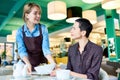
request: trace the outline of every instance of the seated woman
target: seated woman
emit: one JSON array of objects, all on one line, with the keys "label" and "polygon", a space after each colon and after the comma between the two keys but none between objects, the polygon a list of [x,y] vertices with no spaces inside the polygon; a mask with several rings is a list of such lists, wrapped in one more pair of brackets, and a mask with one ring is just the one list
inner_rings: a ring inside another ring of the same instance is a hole
[{"label": "seated woman", "polygon": [[[99,72],[101,64],[102,58],[103,54],[102,56],[103,51],[102,47],[99,46],[95,44],[88,39],[89,35],[92,30],[93,27],[89,20],[82,18],[78,19],[77,19],[74,24],[70,32],[71,32],[71,35],[72,39],[78,39],[78,42],[75,44],[69,47],[68,54],[68,58],[67,69],[71,70],[70,71],[70,75],[75,76],[81,78],[89,79],[94,80],[99,80]],[[53,74],[52,72],[51,76]]]},{"label": "seated woman", "polygon": [[78,42],[70,47],[68,51],[68,60],[67,69],[71,70],[71,73],[69,73],[73,76],[76,76],[77,77],[90,79],[95,80],[99,80],[99,72],[101,64],[102,59],[102,55],[103,51],[102,47],[99,46],[95,44],[88,39],[89,35],[92,30],[93,27],[89,20],[82,18],[78,19],[77,19],[74,24],[70,32],[71,32],[71,35],[72,39],[76,40],[77,38],[78,40]]}]

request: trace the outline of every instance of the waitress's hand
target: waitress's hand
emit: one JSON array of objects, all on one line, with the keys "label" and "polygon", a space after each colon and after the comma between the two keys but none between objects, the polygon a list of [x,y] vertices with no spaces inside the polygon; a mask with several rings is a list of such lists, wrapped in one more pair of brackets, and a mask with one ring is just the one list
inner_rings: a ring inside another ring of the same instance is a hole
[{"label": "waitress's hand", "polygon": [[31,64],[27,64],[27,68],[28,74],[31,74],[32,70],[32,65]]}]

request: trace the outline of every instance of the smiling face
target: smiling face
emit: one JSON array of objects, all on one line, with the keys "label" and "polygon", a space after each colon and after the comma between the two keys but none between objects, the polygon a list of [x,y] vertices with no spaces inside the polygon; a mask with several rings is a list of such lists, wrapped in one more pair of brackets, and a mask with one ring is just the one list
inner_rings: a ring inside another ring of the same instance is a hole
[{"label": "smiling face", "polygon": [[23,18],[26,23],[29,23],[34,25],[35,24],[39,23],[40,21],[42,11],[40,6],[37,4],[33,3],[29,3],[24,6],[23,14]]},{"label": "smiling face", "polygon": [[28,22],[35,24],[39,23],[40,22],[41,14],[40,8],[36,6],[35,5],[32,9],[31,7],[31,12],[27,14],[27,12],[25,15],[27,19],[27,23]]}]

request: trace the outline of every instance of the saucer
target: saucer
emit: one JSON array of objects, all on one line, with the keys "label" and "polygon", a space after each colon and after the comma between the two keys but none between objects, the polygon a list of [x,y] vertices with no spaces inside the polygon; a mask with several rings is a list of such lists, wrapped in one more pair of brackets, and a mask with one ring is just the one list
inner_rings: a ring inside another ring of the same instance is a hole
[{"label": "saucer", "polygon": [[12,76],[10,80],[31,80],[33,78],[29,75],[25,76],[18,76],[16,77]]},{"label": "saucer", "polygon": [[49,76],[51,74],[41,74],[36,72],[32,72],[31,75],[35,75],[42,76]]}]

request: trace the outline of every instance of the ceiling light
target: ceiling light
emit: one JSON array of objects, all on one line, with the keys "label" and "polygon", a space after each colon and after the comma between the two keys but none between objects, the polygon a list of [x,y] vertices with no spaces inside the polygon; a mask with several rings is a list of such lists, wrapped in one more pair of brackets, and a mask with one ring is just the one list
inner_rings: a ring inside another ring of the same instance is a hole
[{"label": "ceiling light", "polygon": [[120,13],[120,8],[117,8],[116,11],[119,15]]},{"label": "ceiling light", "polygon": [[49,5],[47,6],[48,10],[48,18],[52,20],[61,20],[66,18],[67,17],[66,14],[66,4],[62,1],[53,1],[47,4]]},{"label": "ceiling light", "polygon": [[86,10],[82,12],[83,18],[87,18],[85,19],[91,20],[89,21],[93,24],[97,23],[97,19],[96,12],[95,10]]},{"label": "ceiling light", "polygon": [[82,8],[80,7],[69,7],[71,8],[67,8],[67,17],[66,22],[70,23],[74,23],[76,19],[77,19],[81,17],[82,17]]},{"label": "ceiling light", "polygon": [[115,9],[120,7],[120,0],[103,0],[102,3],[102,8],[105,9]]},{"label": "ceiling light", "polygon": [[14,35],[7,35],[7,42],[15,42],[16,38]]},{"label": "ceiling light", "polygon": [[83,2],[88,3],[97,3],[102,1],[104,0],[82,0]]}]

